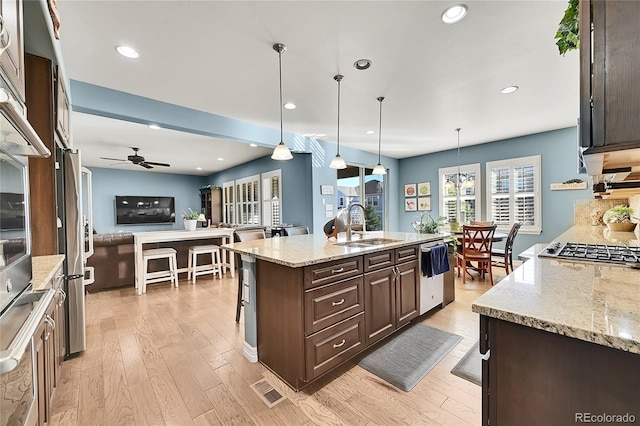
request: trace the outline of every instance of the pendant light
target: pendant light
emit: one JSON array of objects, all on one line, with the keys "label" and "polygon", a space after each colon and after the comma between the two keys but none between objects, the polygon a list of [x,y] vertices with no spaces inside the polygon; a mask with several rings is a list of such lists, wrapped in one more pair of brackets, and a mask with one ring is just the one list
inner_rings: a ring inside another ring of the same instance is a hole
[{"label": "pendant light", "polygon": [[445,189],[457,188],[456,193],[460,191],[457,189],[468,189],[474,187],[475,183],[472,177],[466,175],[461,173],[460,168],[460,132],[461,128],[456,128],[457,136],[457,177],[455,183],[448,178],[443,185]]},{"label": "pendant light", "polygon": [[386,171],[385,167],[381,163],[380,159],[381,143],[381,135],[382,113],[382,103],[385,98],[383,97],[379,97],[376,99],[380,102],[379,125],[379,129],[378,136],[379,134],[378,140],[379,138],[378,145],[378,163],[372,171],[372,174],[377,175],[385,175]]},{"label": "pendant light", "polygon": [[344,77],[338,74],[334,76],[334,80],[338,82],[338,93],[337,116],[337,154],[332,160],[329,167],[335,169],[345,169],[347,166],[344,160],[340,155],[340,94],[341,82]]},{"label": "pendant light", "polygon": [[273,49],[278,52],[279,64],[279,90],[280,124],[280,138],[281,140],[274,150],[271,158],[275,160],[287,160],[292,159],[292,155],[288,147],[284,144],[283,139],[283,116],[282,77],[282,72],[281,59],[282,53],[286,51],[286,46],[280,43],[273,44]]}]

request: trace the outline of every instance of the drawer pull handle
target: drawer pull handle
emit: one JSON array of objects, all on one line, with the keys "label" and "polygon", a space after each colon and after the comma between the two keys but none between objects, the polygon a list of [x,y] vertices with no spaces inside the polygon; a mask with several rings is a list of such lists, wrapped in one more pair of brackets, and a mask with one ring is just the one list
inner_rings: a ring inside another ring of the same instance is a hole
[{"label": "drawer pull handle", "polygon": [[346,341],[344,338],[340,343],[336,344],[333,344],[333,349],[338,348],[342,346],[346,343]]},{"label": "drawer pull handle", "polygon": [[344,297],[343,299],[339,300],[341,301],[336,302],[332,302],[332,306],[337,306],[342,305],[345,301]]},{"label": "drawer pull handle", "polygon": [[331,272],[333,274],[340,273],[344,271],[344,267],[342,267],[338,269],[332,269]]}]

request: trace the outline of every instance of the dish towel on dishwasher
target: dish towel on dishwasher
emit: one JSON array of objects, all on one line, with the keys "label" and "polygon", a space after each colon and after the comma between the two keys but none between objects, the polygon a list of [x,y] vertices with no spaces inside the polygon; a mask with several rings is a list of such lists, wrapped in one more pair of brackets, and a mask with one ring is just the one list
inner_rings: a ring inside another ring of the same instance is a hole
[{"label": "dish towel on dishwasher", "polygon": [[450,267],[448,259],[447,246],[445,243],[437,246],[430,247],[428,251],[423,251],[421,255],[422,255],[421,267],[423,276],[431,277],[432,276],[441,274],[450,270]]}]

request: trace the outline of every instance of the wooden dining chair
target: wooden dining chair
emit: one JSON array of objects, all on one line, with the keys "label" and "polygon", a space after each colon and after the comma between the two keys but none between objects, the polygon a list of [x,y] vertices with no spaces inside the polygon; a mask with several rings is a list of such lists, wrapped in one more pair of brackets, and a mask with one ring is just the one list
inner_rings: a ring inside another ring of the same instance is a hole
[{"label": "wooden dining chair", "polygon": [[522,224],[517,222],[513,224],[513,225],[506,239],[504,249],[500,248],[492,248],[492,266],[504,267],[507,275],[513,270],[513,244],[519,230]]},{"label": "wooden dining chair", "polygon": [[[250,229],[246,230],[238,230],[234,231],[234,242],[242,242],[265,239],[265,233],[264,229]],[[243,305],[242,293],[243,287],[243,283],[242,262],[240,254],[236,254],[236,263],[238,266],[238,288],[236,312],[236,323],[238,323],[240,319],[240,312]]]},{"label": "wooden dining chair", "polygon": [[473,221],[473,220],[469,222],[470,225],[481,226],[490,226],[494,225],[494,222],[492,221]]},{"label": "wooden dining chair", "polygon": [[471,262],[478,262],[477,271],[483,276],[487,271],[492,285],[493,281],[491,266],[491,259],[493,236],[497,225],[486,226],[472,225],[463,225],[462,242],[462,249],[458,254],[458,278],[460,275],[460,268],[463,272],[463,284],[466,283],[467,267],[472,266]]}]

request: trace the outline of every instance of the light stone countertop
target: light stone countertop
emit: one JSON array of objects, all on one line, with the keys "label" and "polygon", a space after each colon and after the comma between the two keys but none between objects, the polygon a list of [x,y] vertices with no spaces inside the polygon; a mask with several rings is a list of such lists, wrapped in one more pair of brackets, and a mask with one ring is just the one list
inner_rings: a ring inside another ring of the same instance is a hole
[{"label": "light stone countertop", "polygon": [[299,235],[287,237],[277,237],[238,243],[225,244],[222,247],[231,251],[274,263],[295,268],[369,253],[421,243],[446,239],[450,234],[426,234],[376,231],[368,232],[363,236],[354,236],[352,240],[380,238],[391,239],[398,241],[367,247],[349,247],[338,244],[346,242],[346,237],[341,233],[338,240],[328,240],[324,234]]},{"label": "light stone countertop", "polygon": [[64,255],[50,255],[46,256],[36,256],[32,257],[32,290],[35,291],[47,290],[51,288],[51,280],[58,269],[63,262],[65,257]]},{"label": "light stone countertop", "polygon": [[[479,298],[472,303],[472,310],[483,315],[630,352],[640,354],[640,270],[624,266],[616,266],[592,262],[576,262],[558,259],[542,258],[536,256],[523,264]],[[590,243],[640,245],[638,233],[612,233],[625,235],[610,235],[604,227],[575,226],[553,240],[563,242],[568,241]]]}]

